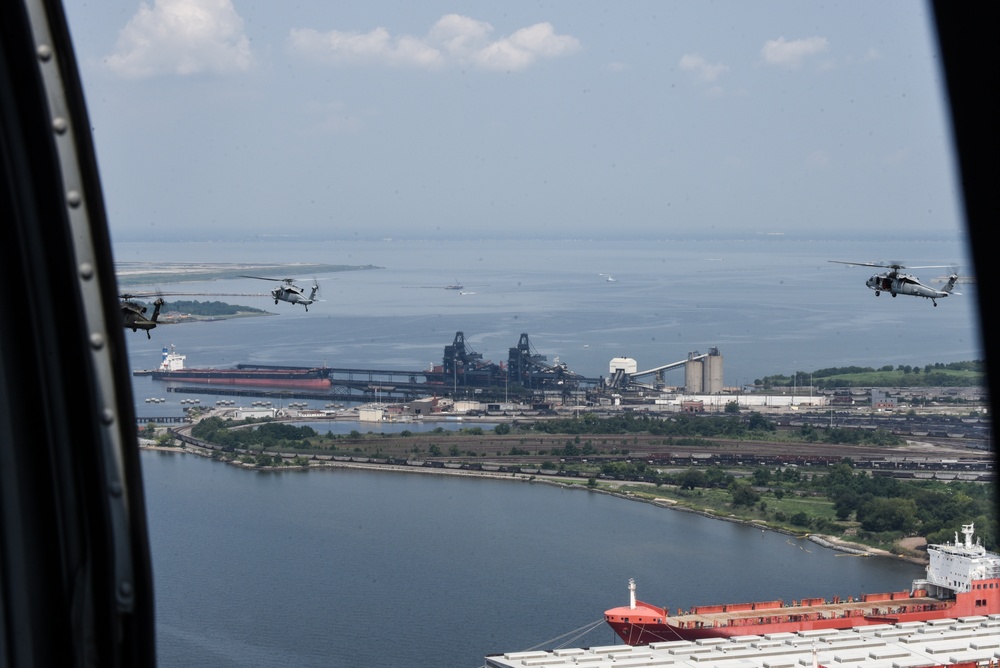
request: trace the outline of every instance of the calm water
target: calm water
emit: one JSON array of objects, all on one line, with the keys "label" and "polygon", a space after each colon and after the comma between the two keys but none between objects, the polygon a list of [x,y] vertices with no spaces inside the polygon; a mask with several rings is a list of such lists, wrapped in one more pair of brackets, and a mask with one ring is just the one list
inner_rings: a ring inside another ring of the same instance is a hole
[{"label": "calm water", "polygon": [[[159,654],[162,666],[412,666],[474,668],[489,653],[526,649],[601,619],[604,609],[627,602],[627,579],[635,577],[641,599],[675,608],[700,603],[839,595],[906,588],[922,569],[896,561],[842,556],[807,541],[598,494],[536,484],[424,475],[342,471],[266,473],[248,472],[193,456],[150,452],[142,453],[156,583]],[[570,646],[614,644],[614,634],[603,625]]]},{"label": "calm water", "polygon": [[[848,557],[782,536],[596,494],[518,483],[360,472],[253,474],[188,455],[143,454],[156,579],[160,657],[163,666],[478,666],[487,653],[526,649],[601,618],[604,609],[627,601],[626,580],[636,577],[640,598],[674,608],[710,602],[840,595],[905,588],[921,569],[892,561]],[[304,310],[262,298],[245,302],[280,313],[274,317],[159,327],[151,338],[127,332],[132,367],[149,368],[159,363],[161,346],[175,344],[190,366],[223,366],[251,362],[417,370],[440,362],[444,346],[461,330],[473,349],[498,362],[526,331],[537,351],[587,376],[605,375],[612,356],[633,356],[644,369],[683,359],[689,351],[718,347],[724,356],[726,385],[741,384],[766,375],[844,365],[924,364],[980,358],[972,284],[934,308],[926,299],[876,297],[863,284],[871,271],[831,265],[827,259],[904,261],[912,265],[967,265],[963,246],[955,242],[909,241],[889,244],[755,239],[750,241],[566,242],[423,242],[126,244],[115,247],[118,260],[315,262],[381,265],[382,270],[319,276],[325,301]],[[180,401],[148,377],[134,379],[138,414],[179,414]],[[259,292],[260,282],[243,280],[154,287],[170,291]],[[615,638],[604,626],[573,645],[609,644]],[[434,288],[460,281],[470,295]],[[947,269],[915,271],[930,283]],[[166,404],[144,404],[147,396],[167,397]],[[666,381],[681,384],[677,370]]]}]

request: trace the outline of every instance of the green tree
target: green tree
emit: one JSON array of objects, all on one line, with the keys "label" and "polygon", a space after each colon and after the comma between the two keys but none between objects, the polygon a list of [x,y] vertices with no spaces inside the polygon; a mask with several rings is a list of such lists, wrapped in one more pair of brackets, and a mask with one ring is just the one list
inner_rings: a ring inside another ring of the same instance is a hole
[{"label": "green tree", "polygon": [[752,412],[747,423],[748,428],[752,431],[767,431],[771,432],[776,431],[777,427],[775,423],[758,412]]},{"label": "green tree", "polygon": [[755,505],[760,499],[759,493],[755,491],[749,483],[741,480],[738,480],[729,485],[729,491],[732,497],[732,502],[734,506],[745,506],[749,507]]},{"label": "green tree", "polygon": [[877,498],[870,499],[860,514],[864,514],[860,525],[865,531],[876,532],[899,532],[908,534],[915,530],[918,524],[916,505],[913,499],[903,498]]},{"label": "green tree", "polygon": [[804,512],[796,512],[789,520],[790,523],[795,526],[808,527],[810,523],[810,519],[808,515]]},{"label": "green tree", "polygon": [[701,470],[690,468],[679,475],[678,484],[681,489],[686,489],[690,490],[699,487],[708,487],[706,475]]},{"label": "green tree", "polygon": [[706,470],[705,474],[706,478],[706,486],[718,488],[726,488],[733,482],[734,478],[731,474],[727,474],[721,469],[713,467]]}]

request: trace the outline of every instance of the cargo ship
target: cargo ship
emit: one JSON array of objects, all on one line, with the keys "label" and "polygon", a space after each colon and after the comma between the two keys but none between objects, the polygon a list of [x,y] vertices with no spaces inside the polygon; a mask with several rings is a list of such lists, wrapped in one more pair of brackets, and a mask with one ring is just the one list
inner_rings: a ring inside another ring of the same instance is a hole
[{"label": "cargo ship", "polygon": [[629,581],[629,605],[608,609],[604,619],[627,645],[643,645],[667,641],[768,634],[832,629],[836,630],[862,626],[1000,614],[1000,555],[986,551],[978,539],[973,543],[974,524],[962,525],[963,541],[956,531],[954,543],[928,545],[929,560],[925,578],[914,580],[910,590],[875,594],[863,594],[857,598],[839,599],[808,598],[786,605],[780,600],[736,604],[697,606],[686,612],[678,610],[676,615],[669,615],[669,610],[636,600],[634,579]]},{"label": "cargo ship", "polygon": [[165,347],[162,352],[163,356],[160,366],[148,374],[155,380],[173,381],[219,385],[253,386],[258,387],[307,389],[324,389],[332,386],[327,370],[322,368],[254,368],[245,366],[233,369],[197,368],[184,368],[185,355],[178,355],[172,345],[169,350]]}]

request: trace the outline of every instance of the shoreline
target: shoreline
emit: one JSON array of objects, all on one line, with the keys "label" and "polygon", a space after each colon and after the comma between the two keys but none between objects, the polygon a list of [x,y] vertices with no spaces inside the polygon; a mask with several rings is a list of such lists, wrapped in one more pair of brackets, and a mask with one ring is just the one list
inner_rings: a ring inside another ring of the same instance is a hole
[{"label": "shoreline", "polygon": [[[760,522],[718,515],[705,511],[683,506],[672,500],[642,498],[630,493],[604,489],[592,489],[578,483],[572,483],[553,477],[540,478],[533,475],[520,473],[500,473],[454,469],[428,468],[417,468],[392,464],[379,464],[326,460],[322,461],[310,460],[306,467],[260,467],[235,461],[220,461],[245,470],[267,472],[305,472],[311,469],[351,469],[384,472],[468,477],[546,484],[566,489],[580,490],[609,495],[629,501],[646,503],[667,509],[698,514],[706,518],[753,526],[765,530],[792,536],[803,537],[825,548],[865,557],[888,557],[920,565],[929,563],[926,558],[896,554],[890,551],[844,540],[834,536],[815,534],[803,534],[766,525]],[[188,453],[213,460],[216,451],[187,443],[180,447],[162,446],[140,439],[139,448],[145,450],[181,454]]]}]

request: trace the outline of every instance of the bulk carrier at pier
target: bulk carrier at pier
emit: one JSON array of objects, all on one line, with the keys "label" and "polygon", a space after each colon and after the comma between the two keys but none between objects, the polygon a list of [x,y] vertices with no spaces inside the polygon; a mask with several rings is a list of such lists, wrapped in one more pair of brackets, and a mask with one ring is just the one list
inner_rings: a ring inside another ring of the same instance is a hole
[{"label": "bulk carrier at pier", "polygon": [[629,582],[630,604],[605,611],[605,620],[627,645],[641,645],[668,641],[799,632],[814,630],[836,630],[878,624],[893,624],[1000,614],[1000,555],[986,551],[979,541],[972,542],[974,526],[970,524],[962,527],[964,539],[961,543],[956,532],[954,543],[928,545],[929,561],[925,578],[914,580],[910,591],[862,595],[856,600],[802,599],[787,606],[781,601],[701,606],[671,616],[666,609],[636,600],[634,580]]},{"label": "bulk carrier at pier", "polygon": [[147,373],[141,371],[136,373],[150,376],[156,380],[219,385],[306,389],[326,389],[332,385],[327,370],[322,368],[289,368],[285,369],[243,368],[226,369],[214,368],[184,368],[185,356],[177,354],[172,345],[170,349],[163,348],[163,357],[159,367]]}]

